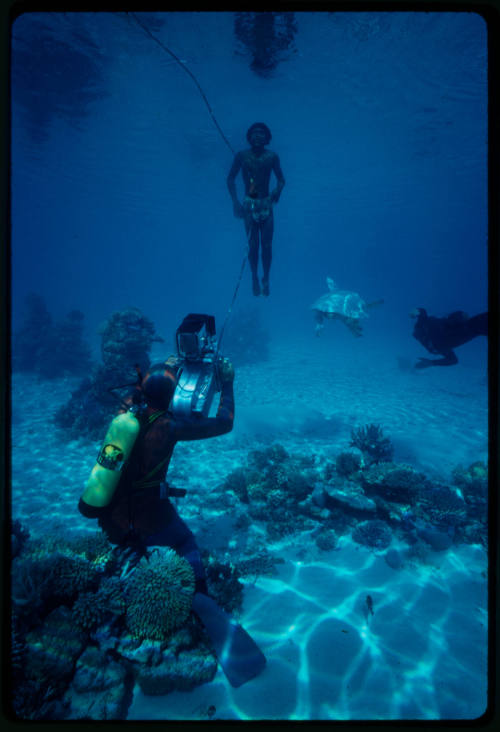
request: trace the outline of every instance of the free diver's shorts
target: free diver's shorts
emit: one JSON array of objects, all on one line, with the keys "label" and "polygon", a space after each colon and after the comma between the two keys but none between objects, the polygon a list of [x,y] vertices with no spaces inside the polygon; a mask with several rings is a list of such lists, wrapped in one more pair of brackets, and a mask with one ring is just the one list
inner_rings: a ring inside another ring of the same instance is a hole
[{"label": "free diver's shorts", "polygon": [[262,223],[270,216],[272,209],[272,204],[269,197],[261,198],[253,198],[246,196],[243,203],[243,206],[246,212],[252,216],[253,220],[257,223]]}]

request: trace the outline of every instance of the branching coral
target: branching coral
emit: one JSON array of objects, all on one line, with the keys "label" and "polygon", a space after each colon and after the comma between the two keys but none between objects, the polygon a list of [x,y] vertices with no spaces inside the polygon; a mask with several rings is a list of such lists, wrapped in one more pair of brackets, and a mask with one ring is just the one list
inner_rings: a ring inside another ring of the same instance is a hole
[{"label": "branching coral", "polygon": [[162,551],[157,550],[148,558],[144,557],[131,574],[125,588],[125,593],[127,601],[126,626],[134,637],[144,639],[163,640],[176,628],[182,625],[189,615],[194,591],[194,573],[188,562],[171,549],[162,549]]},{"label": "branching coral", "polygon": [[360,450],[366,463],[369,464],[382,462],[391,460],[393,455],[393,447],[388,437],[384,437],[382,428],[378,425],[372,424],[368,424],[363,427],[351,431],[351,439],[350,446],[354,446]]},{"label": "branching coral", "polygon": [[92,630],[98,625],[102,623],[110,616],[118,616],[124,614],[126,608],[120,582],[117,578],[112,577],[107,579],[102,583],[97,592],[83,592],[79,594],[72,608],[73,616],[78,625],[86,630]]},{"label": "branching coral", "polygon": [[50,582],[53,595],[59,598],[70,600],[74,598],[78,593],[92,590],[96,588],[99,582],[99,574],[93,566],[87,561],[77,557],[73,558],[64,554],[57,554],[52,558],[51,565],[51,573]]}]

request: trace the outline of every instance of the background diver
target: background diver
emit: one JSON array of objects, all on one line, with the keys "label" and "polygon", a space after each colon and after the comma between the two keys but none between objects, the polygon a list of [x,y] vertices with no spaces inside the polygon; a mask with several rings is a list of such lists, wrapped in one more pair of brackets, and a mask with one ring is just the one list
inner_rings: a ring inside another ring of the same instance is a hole
[{"label": "background diver", "polygon": [[[224,672],[233,686],[238,686],[257,675],[265,667],[265,657],[252,639],[208,594],[205,572],[200,553],[193,534],[177,512],[168,495],[183,495],[186,491],[170,488],[165,480],[174,447],[178,441],[195,440],[222,435],[232,430],[234,417],[234,400],[233,391],[234,369],[226,358],[220,368],[221,394],[217,412],[214,418],[192,413],[189,417],[176,417],[171,410],[171,402],[177,384],[175,355],[163,363],[153,366],[128,397],[119,413],[120,419],[126,415],[133,421],[130,407],[141,407],[143,416],[129,458],[125,461],[115,488],[106,490],[104,481],[100,484],[90,478],[78,504],[79,511],[87,518],[96,518],[111,542],[128,549],[138,561],[148,546],[169,546],[191,563],[195,578],[195,591],[192,608],[206,629]],[[106,449],[115,445],[104,444],[99,457],[106,454]],[[99,459],[95,468],[111,466]],[[104,442],[108,442],[113,421]]]},{"label": "background diver", "polygon": [[469,318],[464,311],[456,311],[445,317],[428,316],[426,310],[422,308],[416,308],[410,313],[410,317],[416,318],[413,335],[431,354],[443,355],[442,359],[435,359],[419,358],[414,368],[421,369],[433,366],[449,366],[458,363],[458,359],[453,349],[458,347],[481,335],[488,336],[488,311]]},{"label": "background diver", "polygon": [[[249,247],[248,256],[252,274],[252,287],[254,296],[269,295],[269,276],[272,258],[272,244],[274,225],[272,206],[279,200],[285,181],[277,154],[264,148],[273,139],[269,129],[264,123],[258,122],[251,125],[246,134],[251,149],[237,152],[227,178],[227,184],[233,203],[234,216],[243,218]],[[235,179],[241,169],[245,190],[243,205],[238,201]],[[258,264],[259,244],[260,242],[263,273],[261,290],[258,277]],[[270,172],[274,172],[277,182],[276,188],[269,194]]]}]

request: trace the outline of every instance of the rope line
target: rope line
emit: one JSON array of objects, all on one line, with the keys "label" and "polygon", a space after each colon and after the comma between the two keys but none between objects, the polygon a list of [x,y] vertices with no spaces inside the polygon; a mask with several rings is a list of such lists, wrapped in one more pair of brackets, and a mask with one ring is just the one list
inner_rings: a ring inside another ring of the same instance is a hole
[{"label": "rope line", "polygon": [[216,119],[210,104],[203,90],[196,77],[182,60],[153,34],[146,25],[141,22],[134,12],[130,12],[128,13],[150,38],[156,43],[179,64],[179,65],[191,78],[197,87],[208,109],[210,115],[216,127],[222,138],[234,156],[235,152]]},{"label": "rope line", "polygon": [[245,253],[242,263],[239,276],[237,282],[233,297],[227,312],[225,320],[222,327],[217,345],[216,352],[216,357],[218,356],[220,349],[222,340],[227,322],[232,312],[232,310],[242,279],[247,259],[247,255]]},{"label": "rope line", "polygon": [[[149,37],[177,62],[180,67],[188,74],[195,84],[207,107],[209,113],[220,135],[234,156],[235,152],[216,119],[210,104],[201,86],[196,77],[182,60],[153,34],[146,25],[141,22],[134,12],[127,12],[127,16],[131,16],[137,24],[145,33]],[[248,251],[244,257],[241,267],[235,290],[221,330],[216,349],[216,358],[219,353],[225,329],[237,296],[244,272]],[[249,245],[249,235],[247,232],[248,243]]]}]

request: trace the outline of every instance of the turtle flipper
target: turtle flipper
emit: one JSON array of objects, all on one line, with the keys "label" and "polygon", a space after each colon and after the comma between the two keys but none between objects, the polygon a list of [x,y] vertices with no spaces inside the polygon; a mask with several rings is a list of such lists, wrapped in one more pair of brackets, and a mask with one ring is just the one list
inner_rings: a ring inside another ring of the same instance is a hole
[{"label": "turtle flipper", "polygon": [[359,320],[355,318],[345,317],[343,321],[353,334],[354,336],[358,337],[362,336],[362,327]]}]

